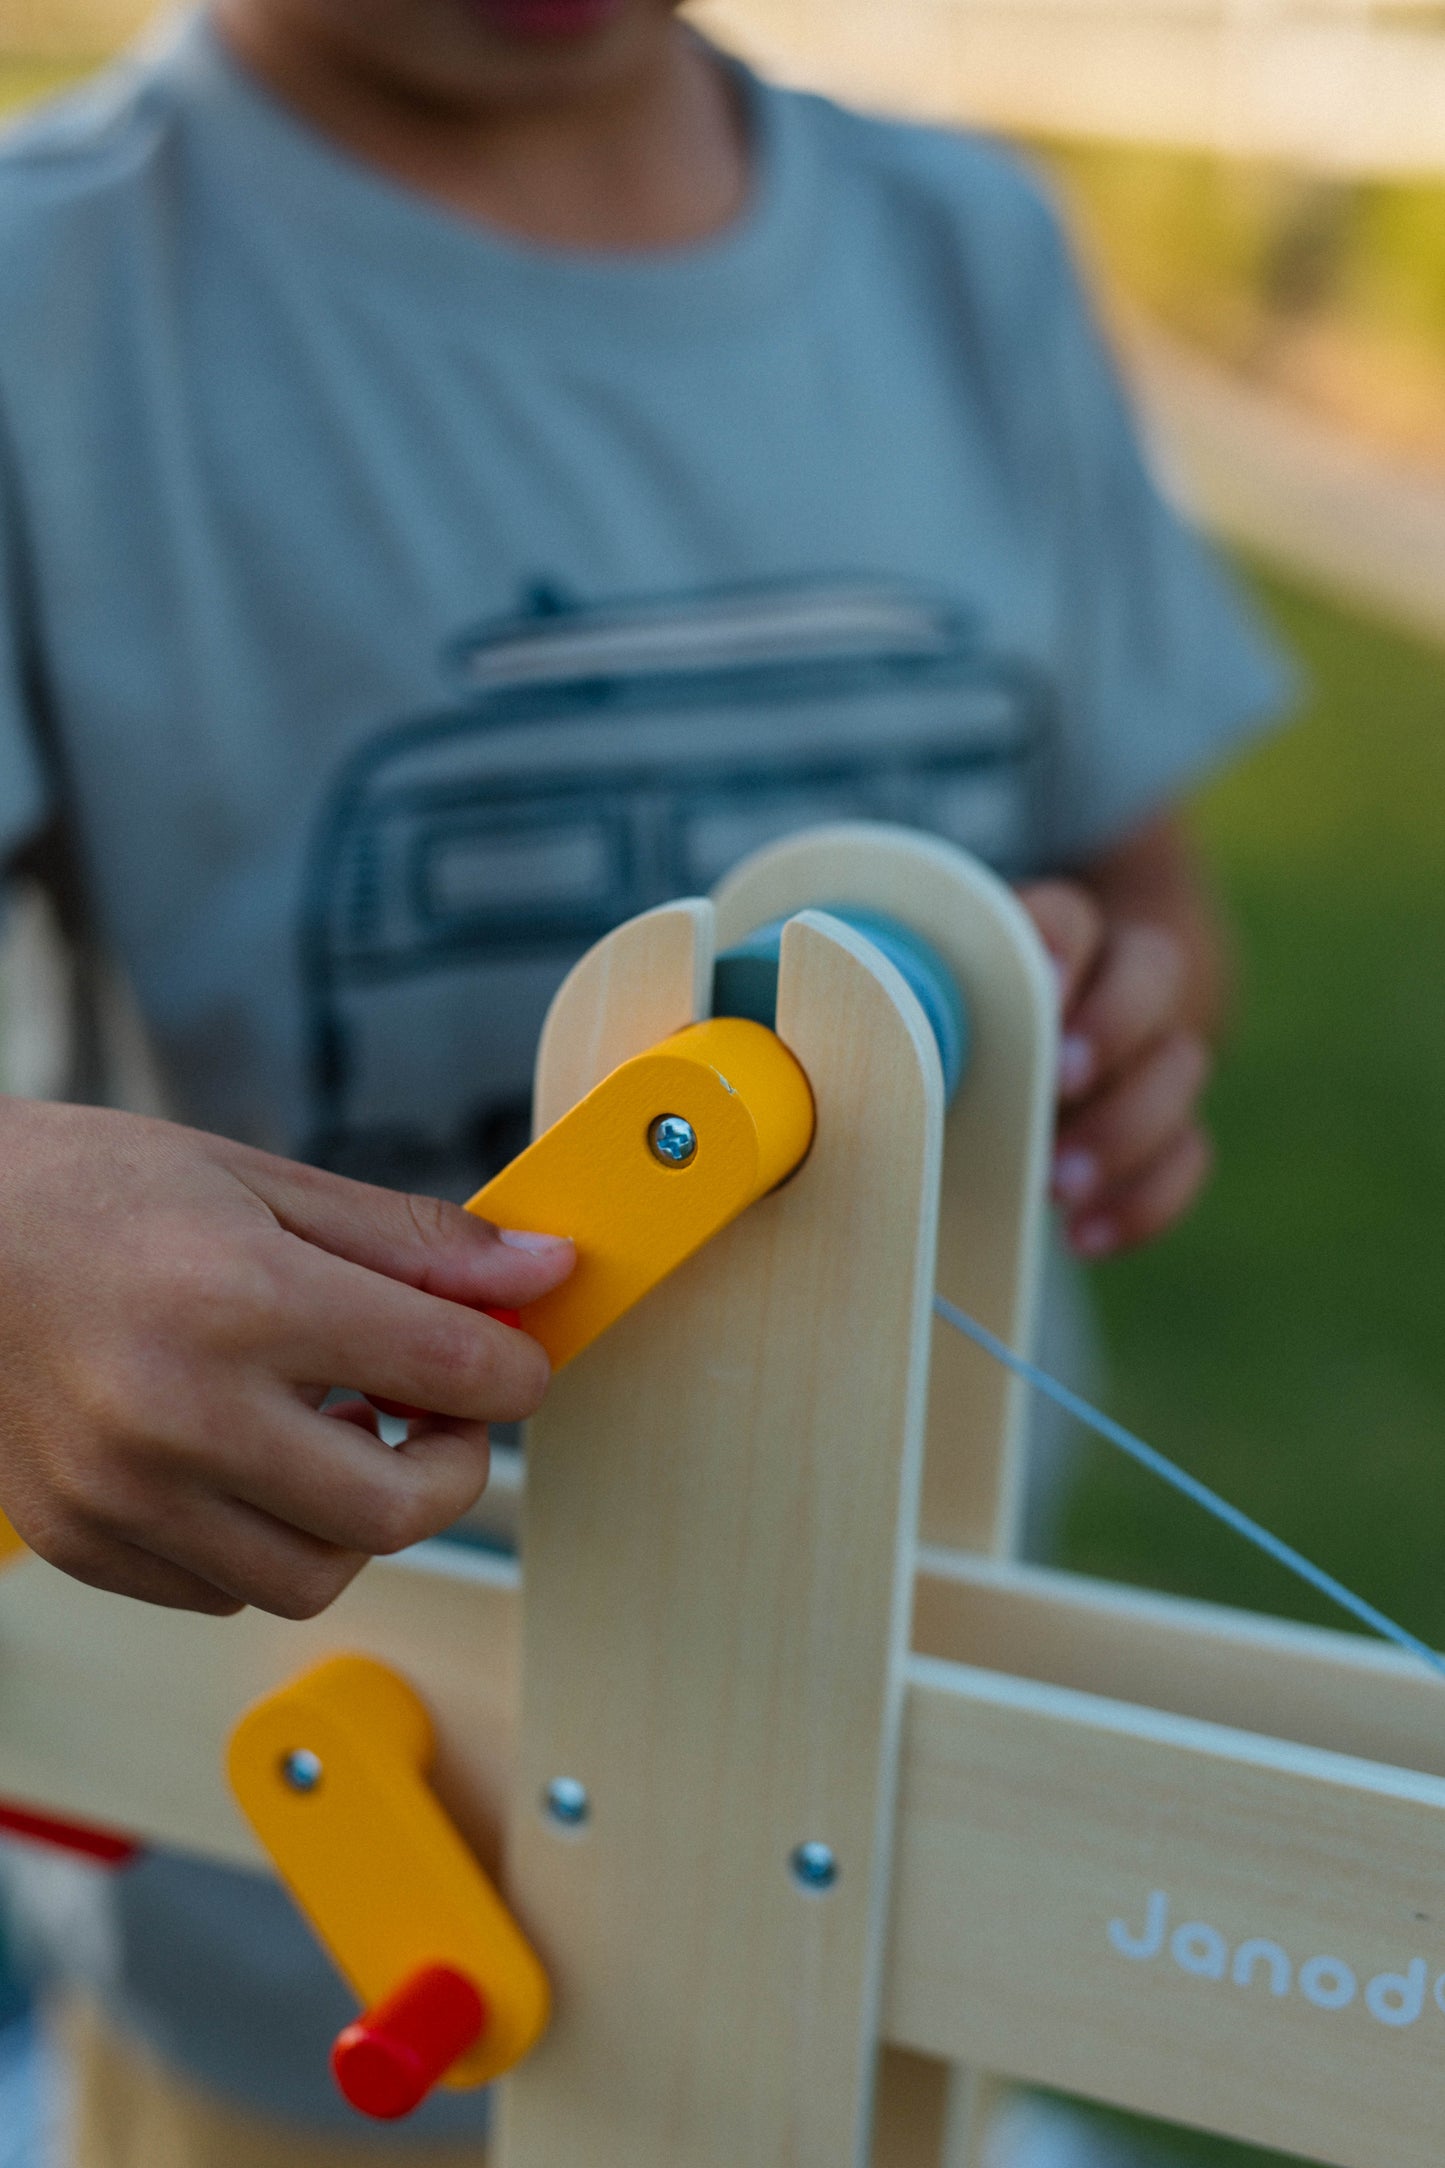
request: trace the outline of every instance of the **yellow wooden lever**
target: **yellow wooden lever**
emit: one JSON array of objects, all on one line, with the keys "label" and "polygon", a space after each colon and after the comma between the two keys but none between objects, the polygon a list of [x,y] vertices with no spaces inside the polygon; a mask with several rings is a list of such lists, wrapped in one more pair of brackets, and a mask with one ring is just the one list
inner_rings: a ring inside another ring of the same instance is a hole
[{"label": "yellow wooden lever", "polygon": [[434,1745],[430,1716],[417,1694],[399,1675],[372,1659],[345,1654],[329,1659],[257,1703],[240,1721],[231,1739],[227,1771],[236,1798],[299,1906],[364,2006],[384,2003],[421,1974],[443,1967],[474,1984],[486,2014],[480,2038],[447,2068],[440,2082],[460,2088],[491,2081],[520,2061],[544,2030],[551,2002],[545,1973],[520,1930],[425,1780]]},{"label": "yellow wooden lever", "polygon": [[570,1360],[718,1231],[797,1168],[811,1144],[814,1118],[811,1094],[801,1066],[772,1031],[748,1020],[722,1017],[690,1026],[616,1069],[468,1202],[467,1210],[510,1229],[569,1236],[577,1244],[578,1264],[565,1284],[522,1310],[519,1323],[545,1347],[555,1370]]}]

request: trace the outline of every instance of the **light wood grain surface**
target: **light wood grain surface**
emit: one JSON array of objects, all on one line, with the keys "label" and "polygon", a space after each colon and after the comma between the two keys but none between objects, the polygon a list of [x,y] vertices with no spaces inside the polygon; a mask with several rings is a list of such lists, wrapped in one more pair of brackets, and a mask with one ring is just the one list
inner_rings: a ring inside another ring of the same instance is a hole
[{"label": "light wood grain surface", "polygon": [[[906,2045],[1350,2168],[1438,2168],[1445,2101],[1445,2014],[1433,1991],[1445,1968],[1445,1781],[1049,1686],[915,1657],[910,1692],[887,2031]],[[1144,1945],[1153,1893],[1167,1899],[1163,1945],[1154,1956],[1125,1955],[1110,1930]],[[1232,1975],[1240,1945],[1264,1941],[1281,1954],[1256,1950],[1241,1984]]]},{"label": "light wood grain surface", "polygon": [[[757,926],[810,904],[853,906],[893,917],[926,939],[954,974],[968,1012],[970,1045],[966,1075],[946,1119],[939,1211],[938,1285],[1011,1345],[1025,1351],[1031,1340],[1044,1234],[1056,1048],[1056,993],[1037,936],[1011,891],[987,869],[936,839],[883,823],[853,823],[821,828],[759,851],[736,867],[716,891],[719,947],[738,942]],[[1023,1483],[1022,1436],[1027,1407],[1021,1387],[961,1335],[934,1323],[921,1532],[932,1543],[1006,1555],[1016,1544]],[[886,2050],[877,2132],[878,2159],[912,2150],[919,2168],[978,2168],[987,2131],[989,2089],[977,2075],[957,2070],[945,2078],[916,2058],[893,2070]],[[922,2149],[915,2134],[941,2088],[944,2104],[938,2144]]]},{"label": "light wood grain surface", "polygon": [[[812,1081],[818,1116],[814,1151],[794,1180],[728,1230],[563,1374],[530,1438],[522,1729],[508,1881],[553,1973],[558,2004],[550,2037],[510,2084],[502,2134],[506,2168],[784,2168],[836,2168],[865,2159],[895,1763],[899,1658],[906,1639],[942,1109],[937,1056],[921,1012],[898,978],[857,935],[804,920],[785,935],[777,1026]],[[580,1839],[558,1835],[538,1809],[548,1778],[565,1773],[589,1787],[593,1819]],[[791,1850],[811,1838],[835,1848],[842,1874],[826,1896],[806,1893],[789,1876]],[[572,1027],[565,998],[554,1015],[548,1049],[566,1049]],[[596,1036],[579,986],[577,1036]],[[656,935],[645,922],[615,939],[646,944]],[[663,967],[655,957],[638,976],[652,986]],[[674,959],[684,999],[688,959]]]},{"label": "light wood grain surface", "polygon": [[1096,1693],[1293,1742],[1445,1777],[1445,1684],[1420,1661],[1364,1635],[1308,1626],[1044,1568],[924,1549],[916,1583],[914,1646],[918,1652]]},{"label": "light wood grain surface", "polygon": [[686,899],[643,915],[593,946],[574,967],[551,1006],[539,1046],[533,1108],[534,1134],[549,1128],[616,1067],[709,1013],[713,948],[713,909],[705,899]]},{"label": "light wood grain surface", "polygon": [[[1056,990],[1039,938],[1009,887],[980,864],[935,838],[885,824],[853,822],[808,832],[747,858],[720,886],[716,896],[718,947],[725,948],[761,924],[807,906],[854,906],[893,917],[925,939],[953,971],[969,1011],[971,1044],[967,1073],[947,1117],[939,1218],[938,1288],[1022,1352],[1031,1340],[1045,1221],[1056,1051]],[[1018,1445],[1026,1403],[1017,1382],[958,1334],[939,1324],[934,1333],[922,1533],[925,1541],[986,1552],[1010,1548],[1016,1530],[1022,1475]]]}]

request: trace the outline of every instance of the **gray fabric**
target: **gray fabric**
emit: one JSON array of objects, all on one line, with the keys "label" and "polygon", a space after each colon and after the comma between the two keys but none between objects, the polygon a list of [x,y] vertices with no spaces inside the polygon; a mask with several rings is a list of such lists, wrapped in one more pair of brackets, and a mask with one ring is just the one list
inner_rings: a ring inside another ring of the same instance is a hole
[{"label": "gray fabric", "polygon": [[[107,2001],[121,2021],[139,2024],[159,2052],[220,2094],[237,2092],[238,2040],[242,2041],[254,2104],[304,2122],[343,2123],[352,2138],[372,2135],[383,2149],[394,2136],[347,2111],[329,2087],[328,2058],[332,2041],[355,2014],[355,2000],[329,1964],[319,1960],[315,1940],[280,1885],[253,1875],[225,1874],[194,1861],[156,1855],[120,1877],[113,1888],[121,1966]],[[479,2135],[487,2129],[488,2105],[482,2094],[439,2091],[406,2123],[408,2143]]]},{"label": "gray fabric", "polygon": [[841,813],[901,819],[944,832],[1012,871],[1058,866],[1091,852],[1220,757],[1280,699],[1281,677],[1213,564],[1153,490],[1049,213],[1017,167],[995,149],[749,85],[758,181],[741,225],[694,251],[614,259],[535,250],[463,222],[347,159],[244,79],[200,25],[18,132],[0,161],[0,426],[11,451],[0,506],[26,674],[0,656],[0,835],[33,823],[43,773],[74,819],[100,931],[125,962],[182,1112],[229,1135],[458,1188],[512,1136],[545,1001],[574,956],[618,917],[708,882],[755,840]]},{"label": "gray fabric", "polygon": [[[1048,208],[1010,158],[971,139],[871,120],[743,78],[756,170],[752,204],[733,231],[685,252],[614,258],[532,248],[449,214],[348,159],[248,82],[201,21],[11,135],[0,174],[0,851],[58,811],[74,831],[99,935],[133,984],[176,1110],[199,1125],[372,1175],[461,1194],[521,1136],[537,1024],[565,968],[607,925],[655,901],[704,888],[741,852],[775,834],[841,815],[904,820],[954,838],[1011,874],[1068,866],[1121,833],[1253,733],[1284,696],[1284,675],[1213,562],[1155,492]],[[90,1899],[108,1918],[106,1991],[115,2013],[216,2088],[298,2122],[337,2122],[323,2051],[345,2002],[275,1890],[159,1857]]]}]

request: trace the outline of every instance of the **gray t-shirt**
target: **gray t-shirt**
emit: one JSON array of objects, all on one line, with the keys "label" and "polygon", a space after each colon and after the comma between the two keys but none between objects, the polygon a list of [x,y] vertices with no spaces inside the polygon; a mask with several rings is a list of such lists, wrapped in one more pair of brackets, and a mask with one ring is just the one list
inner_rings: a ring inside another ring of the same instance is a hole
[{"label": "gray t-shirt", "polygon": [[[1174,797],[1278,708],[1285,678],[1216,565],[1155,491],[1051,213],[1012,158],[968,138],[866,118],[742,77],[755,166],[751,204],[732,230],[689,250],[610,256],[534,248],[450,213],[347,157],[247,79],[201,20],[10,135],[0,166],[0,859],[53,814],[71,828],[97,934],[130,978],[179,1114],[240,1139],[458,1195],[521,1137],[534,1040],[548,997],[572,959],[613,922],[705,886],[754,843],[818,820],[871,815],[935,829],[1016,874],[1076,865]],[[120,1885],[120,2006],[208,2081],[298,2118],[333,2119],[323,2034],[345,2005],[269,1891],[191,1866],[152,1862]]]}]

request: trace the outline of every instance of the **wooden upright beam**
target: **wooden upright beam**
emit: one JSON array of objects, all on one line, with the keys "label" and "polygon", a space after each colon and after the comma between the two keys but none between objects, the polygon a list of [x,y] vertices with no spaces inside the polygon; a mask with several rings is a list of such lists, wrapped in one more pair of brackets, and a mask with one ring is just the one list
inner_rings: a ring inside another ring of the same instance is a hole
[{"label": "wooden upright beam", "polygon": [[[716,891],[719,948],[737,942],[760,925],[812,904],[859,908],[893,917],[923,936],[954,975],[968,1011],[969,1045],[966,1075],[946,1118],[939,1207],[938,1286],[1017,1349],[1030,1346],[1044,1237],[1057,1023],[1057,994],[1037,935],[1011,890],[990,871],[934,837],[882,823],[854,823],[818,828],[756,852],[734,869]],[[1016,1545],[1023,1491],[1025,1398],[1019,1384],[960,1335],[935,1322],[930,1362],[929,1417],[919,1532],[929,1542],[1006,1556]],[[917,2168],[976,2168],[986,2124],[985,2089],[972,2073],[929,2071],[918,2057],[890,2070],[886,2058],[877,2137],[877,2168],[906,2146],[917,2149]],[[915,2132],[938,2122],[939,2144],[921,2147]]]},{"label": "wooden upright beam", "polygon": [[[952,971],[967,1003],[971,1034],[967,1073],[946,1119],[939,1215],[938,1287],[1015,1348],[1026,1351],[1031,1340],[1046,1218],[1057,1020],[1057,992],[1038,935],[1009,887],[984,867],[934,837],[878,823],[854,823],[808,831],[748,857],[717,890],[718,946],[723,949],[766,921],[808,906],[853,906],[893,917],[923,937]],[[990,1554],[1013,1549],[1022,1494],[1022,1429],[1027,1407],[1022,1387],[963,1337],[940,1323],[934,1327],[929,1380],[929,1419],[921,1529],[925,1542]]]},{"label": "wooden upright beam", "polygon": [[[942,1105],[938,1056],[919,1006],[867,942],[833,922],[804,917],[784,937],[777,1028],[808,1074],[818,1107],[814,1150],[794,1178],[728,1229],[560,1375],[529,1436],[521,1731],[507,1885],[553,1972],[557,2006],[551,2034],[508,2084],[501,2134],[509,2168],[862,2168],[867,2149],[923,1416]],[[553,1010],[547,1057],[596,1034],[586,986]],[[585,1785],[590,1813],[581,1830],[559,1828],[544,1808],[549,1782],[563,1776]],[[792,1866],[798,1847],[826,1844],[839,1870],[831,1887],[808,1888]],[[622,944],[651,938],[646,920],[612,938]]]}]

